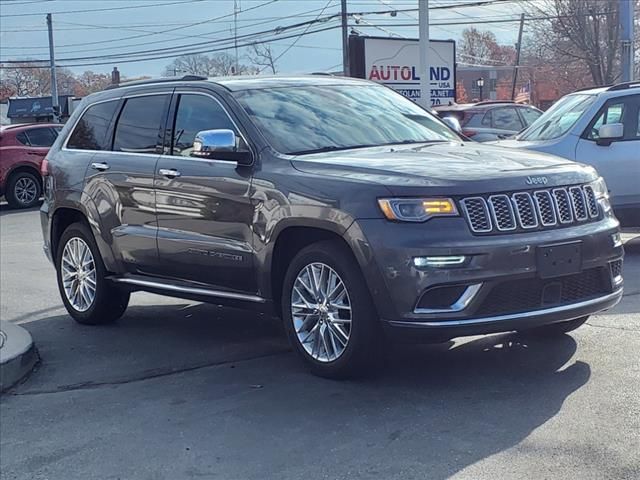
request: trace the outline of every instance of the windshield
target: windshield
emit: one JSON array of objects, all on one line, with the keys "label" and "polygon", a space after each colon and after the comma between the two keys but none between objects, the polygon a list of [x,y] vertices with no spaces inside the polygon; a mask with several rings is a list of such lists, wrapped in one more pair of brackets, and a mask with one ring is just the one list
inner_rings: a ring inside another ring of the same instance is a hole
[{"label": "windshield", "polygon": [[239,91],[234,94],[239,102],[254,121],[272,146],[281,153],[298,154],[372,146],[406,143],[461,141],[459,137],[438,120],[411,101],[383,86],[363,84],[359,85],[343,85],[284,87]]},{"label": "windshield", "polygon": [[589,106],[595,101],[596,96],[584,94],[574,94],[562,98],[518,136],[516,140],[525,141],[530,141],[549,140],[557,138],[563,135],[571,129]]}]

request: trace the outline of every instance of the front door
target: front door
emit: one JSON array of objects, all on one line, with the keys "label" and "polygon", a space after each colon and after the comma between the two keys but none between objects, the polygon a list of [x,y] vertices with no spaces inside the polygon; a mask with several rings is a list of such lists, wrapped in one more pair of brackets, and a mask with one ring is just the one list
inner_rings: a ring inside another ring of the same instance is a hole
[{"label": "front door", "polygon": [[251,178],[251,167],[241,166],[232,161],[190,157],[194,139],[199,130],[230,129],[241,135],[235,123],[217,98],[206,92],[177,91],[174,96],[172,111],[173,126],[171,130],[168,150],[158,161],[155,180],[158,236],[159,265],[164,275],[178,279],[205,284],[217,290],[256,293],[257,283],[253,273],[252,222],[254,209],[250,198]]},{"label": "front door", "polygon": [[[637,182],[640,177],[640,95],[631,95],[611,99],[602,107],[578,142],[576,149],[576,161],[592,165],[606,181],[614,207],[640,205],[640,189]],[[603,124],[622,123],[624,127],[624,137],[614,141],[608,146],[597,144],[599,126]]]},{"label": "front door", "polygon": [[87,171],[85,191],[91,197],[98,212],[102,234],[108,236],[107,243],[113,243],[113,251],[126,271],[132,273],[152,273],[157,263],[155,196],[153,186],[156,165],[161,152],[166,119],[172,92],[149,92],[123,99],[114,125],[107,134],[109,147],[106,151],[98,151],[93,157]]}]

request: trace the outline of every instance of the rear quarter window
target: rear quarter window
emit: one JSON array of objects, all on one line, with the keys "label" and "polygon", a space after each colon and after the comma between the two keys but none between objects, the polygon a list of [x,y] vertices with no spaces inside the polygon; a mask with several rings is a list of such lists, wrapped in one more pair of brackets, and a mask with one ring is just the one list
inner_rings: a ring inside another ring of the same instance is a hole
[{"label": "rear quarter window", "polygon": [[110,147],[110,143],[106,136],[112,119],[116,111],[119,101],[113,100],[96,104],[91,106],[84,112],[74,128],[67,143],[67,148],[85,150],[108,150]]},{"label": "rear quarter window", "polygon": [[26,146],[29,146],[29,140],[25,132],[18,132],[20,133],[16,134],[16,139],[18,142],[19,143]]}]

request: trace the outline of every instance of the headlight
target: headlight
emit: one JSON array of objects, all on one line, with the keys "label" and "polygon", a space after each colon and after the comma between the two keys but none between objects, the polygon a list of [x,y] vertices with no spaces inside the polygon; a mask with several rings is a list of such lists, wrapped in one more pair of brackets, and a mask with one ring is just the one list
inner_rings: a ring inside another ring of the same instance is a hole
[{"label": "headlight", "polygon": [[608,198],[609,196],[608,189],[605,180],[600,176],[596,181],[591,184],[597,199],[604,198]]},{"label": "headlight", "polygon": [[457,216],[458,212],[454,201],[449,198],[389,198],[385,199],[378,199],[378,203],[385,217],[390,220],[409,222],[423,222],[435,216]]},{"label": "headlight", "polygon": [[604,212],[607,213],[611,210],[611,206],[609,200],[609,194],[607,186],[605,180],[600,176],[595,182],[591,183],[595,195],[598,202],[601,206]]}]

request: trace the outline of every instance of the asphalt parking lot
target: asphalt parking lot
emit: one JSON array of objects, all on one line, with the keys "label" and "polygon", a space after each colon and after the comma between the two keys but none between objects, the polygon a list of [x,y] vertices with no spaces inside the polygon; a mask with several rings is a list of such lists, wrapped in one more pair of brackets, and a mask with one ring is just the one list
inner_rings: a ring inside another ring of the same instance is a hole
[{"label": "asphalt parking lot", "polygon": [[511,334],[476,337],[438,345],[390,347],[382,372],[369,379],[340,382],[311,377],[289,349],[276,322],[254,314],[142,293],[135,294],[127,314],[115,325],[96,327],[77,326],[65,313],[58,296],[53,269],[42,253],[38,211],[12,211],[0,206],[1,318],[22,324],[32,333],[43,361],[27,381],[0,398],[0,478],[5,479],[301,479],[369,478],[374,479],[640,479],[640,250],[640,238],[629,242],[625,267],[626,295],[617,308],[596,316],[574,333],[546,341]]}]

